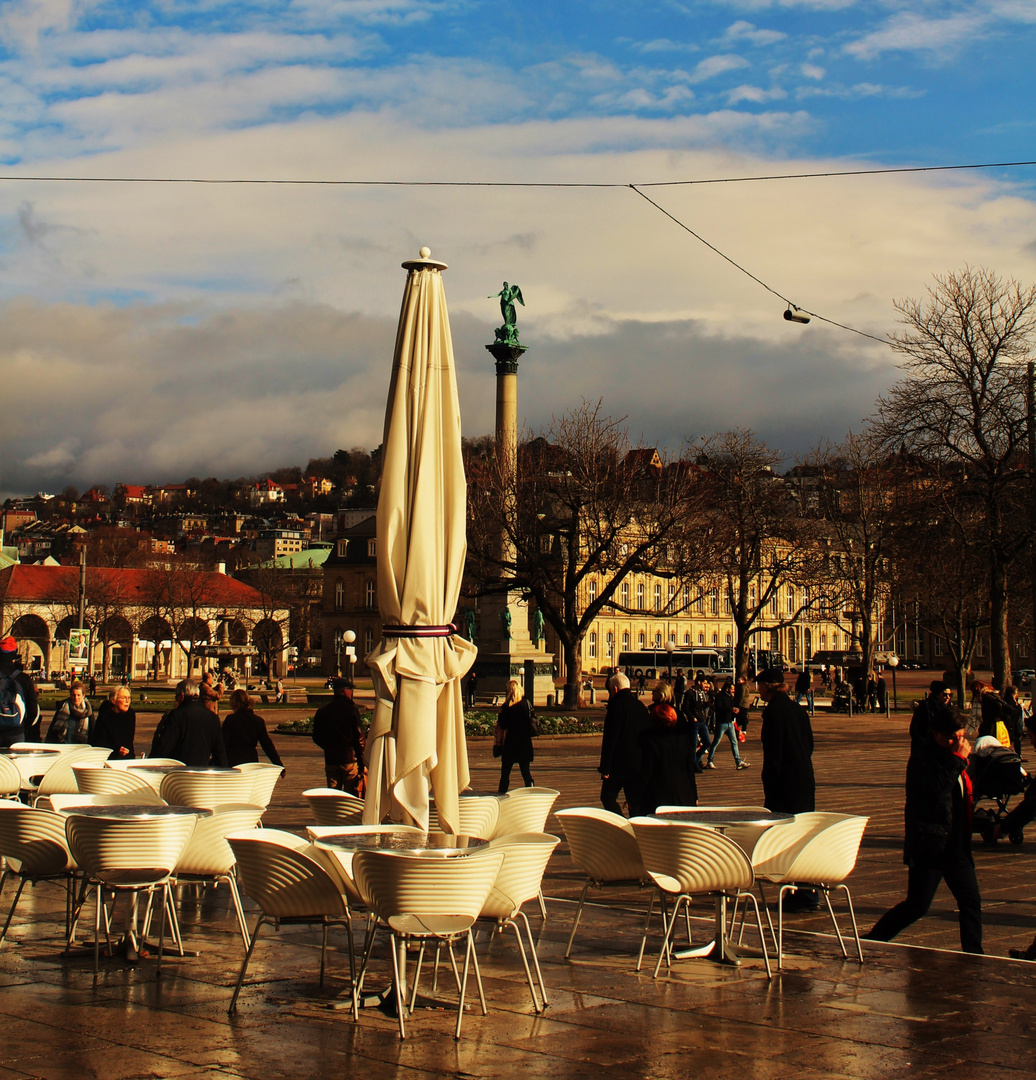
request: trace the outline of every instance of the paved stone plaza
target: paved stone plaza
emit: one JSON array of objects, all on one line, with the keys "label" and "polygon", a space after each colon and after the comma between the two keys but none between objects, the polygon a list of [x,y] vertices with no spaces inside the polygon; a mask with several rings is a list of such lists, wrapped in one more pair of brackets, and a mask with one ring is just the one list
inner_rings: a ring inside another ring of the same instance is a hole
[{"label": "paved stone plaza", "polygon": [[[538,939],[551,1002],[545,1017],[535,1018],[513,942],[496,938],[483,961],[490,1016],[469,1008],[459,1044],[452,1037],[454,1013],[421,1010],[411,1021],[411,1037],[401,1045],[393,1018],[367,1009],[355,1026],[347,1010],[328,1007],[346,991],[347,956],[333,950],[324,991],[317,986],[319,935],[303,928],[288,928],[258,945],[236,1019],[228,1021],[226,1008],[242,952],[224,890],[183,906],[185,944],[199,956],[171,959],[159,983],[150,960],[131,968],[119,960],[105,961],[95,982],[91,956],[61,958],[61,893],[45,883],[25,902],[0,955],[0,1076],[151,1077],[361,1075],[365,1077],[482,1076],[591,1077],[608,1068],[611,1076],[657,1078],[701,1075],[720,1077],[1021,1077],[1036,1068],[1036,966],[1004,958],[1008,947],[1028,942],[1036,926],[1032,862],[1036,848],[1036,826],[1021,846],[976,851],[986,914],[986,958],[960,955],[952,899],[941,889],[929,918],[903,934],[902,945],[866,945],[864,965],[841,959],[825,916],[793,915],[785,971],[768,984],[760,959],[726,970],[705,961],[680,961],[659,981],[634,970],[644,898],[634,891],[614,900],[624,910],[589,909],[569,962],[562,958],[580,878],[561,845],[544,879],[550,916]],[[906,718],[821,716],[816,718],[818,808],[871,815],[856,871],[850,879],[862,931],[903,892],[906,880],[900,850]],[[533,773],[537,783],[561,789],[558,807],[597,803],[596,738],[539,739]],[[288,768],[265,823],[300,831],[307,818],[301,790],[323,783],[319,751],[306,739],[276,738]],[[699,779],[702,803],[761,802],[756,717],[745,753],[754,768],[736,773],[729,753]],[[474,788],[495,791],[497,767],[487,739],[470,741]],[[703,904],[692,929],[707,939],[711,908]],[[373,977],[387,979],[387,957]]]}]

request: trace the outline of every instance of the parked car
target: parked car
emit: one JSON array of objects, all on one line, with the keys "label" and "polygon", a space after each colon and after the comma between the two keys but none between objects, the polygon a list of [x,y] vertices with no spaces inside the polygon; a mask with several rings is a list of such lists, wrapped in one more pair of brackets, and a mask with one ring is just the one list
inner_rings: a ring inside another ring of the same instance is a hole
[{"label": "parked car", "polygon": [[1020,687],[1026,687],[1031,686],[1034,678],[1036,678],[1036,670],[1032,669],[1016,669],[1013,674],[1015,683]]}]

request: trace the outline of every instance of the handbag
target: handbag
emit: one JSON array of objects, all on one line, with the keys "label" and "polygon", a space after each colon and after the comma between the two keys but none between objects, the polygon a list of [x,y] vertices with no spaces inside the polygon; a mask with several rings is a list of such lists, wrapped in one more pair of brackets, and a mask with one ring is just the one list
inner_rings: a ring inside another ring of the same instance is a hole
[{"label": "handbag", "polygon": [[737,741],[740,743],[744,743],[746,740],[746,735],[744,730],[740,726],[735,725],[736,730],[737,734]]}]

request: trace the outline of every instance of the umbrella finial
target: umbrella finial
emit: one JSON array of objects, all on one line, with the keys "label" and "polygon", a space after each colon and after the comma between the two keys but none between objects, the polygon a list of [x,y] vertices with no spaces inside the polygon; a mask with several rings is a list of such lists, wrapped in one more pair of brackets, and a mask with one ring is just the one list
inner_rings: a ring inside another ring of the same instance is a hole
[{"label": "umbrella finial", "polygon": [[408,270],[424,270],[428,269],[443,270],[448,269],[448,264],[431,258],[431,249],[426,246],[421,246],[419,253],[419,258],[415,260],[408,260],[401,263],[402,267]]}]

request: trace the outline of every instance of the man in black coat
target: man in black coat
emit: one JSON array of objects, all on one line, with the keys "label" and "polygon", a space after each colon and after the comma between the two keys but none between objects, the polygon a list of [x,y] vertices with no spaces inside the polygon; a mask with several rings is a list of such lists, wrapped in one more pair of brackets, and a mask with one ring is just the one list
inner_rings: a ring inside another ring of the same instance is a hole
[{"label": "man in black coat", "polygon": [[928,739],[913,744],[907,768],[906,787],[904,861],[908,867],[907,898],[885,913],[866,936],[869,940],[888,941],[927,913],[940,881],[944,879],[958,905],[961,947],[965,952],[983,953],[981,903],[971,848],[973,796],[966,763],[972,749],[967,739],[965,719],[952,705],[933,708]]},{"label": "man in black coat", "polygon": [[176,688],[177,696],[182,698],[179,704],[162,718],[156,731],[151,755],[177,759],[194,768],[204,768],[210,766],[229,767],[219,718],[200,701],[199,684],[196,680],[183,680]]},{"label": "man in black coat", "polygon": [[650,717],[647,709],[632,690],[629,678],[620,672],[608,679],[608,687],[611,695],[606,709],[599,770],[602,776],[601,803],[605,809],[617,814],[621,813],[618,801],[619,792],[623,790],[632,817],[642,812],[642,755],[643,737],[650,727]]},{"label": "man in black coat", "polygon": [[24,741],[40,742],[40,714],[35,686],[32,680],[23,670],[17,651],[17,642],[11,635],[0,640],[0,677],[6,690],[4,703],[0,705],[0,747],[6,748],[14,743]]},{"label": "man in black coat", "polygon": [[354,687],[344,679],[337,678],[332,681],[333,700],[318,710],[314,716],[312,739],[324,752],[326,782],[328,787],[342,790],[361,797],[365,792],[364,770],[364,753],[365,743],[359,712],[352,698]]},{"label": "man in black coat", "polygon": [[761,741],[764,757],[761,777],[764,789],[764,804],[769,810],[790,813],[812,812],[815,808],[815,779],[811,759],[814,746],[809,716],[805,708],[791,701],[787,693],[783,670],[775,668],[761,671],[756,679],[759,696],[767,704],[762,713]]}]

